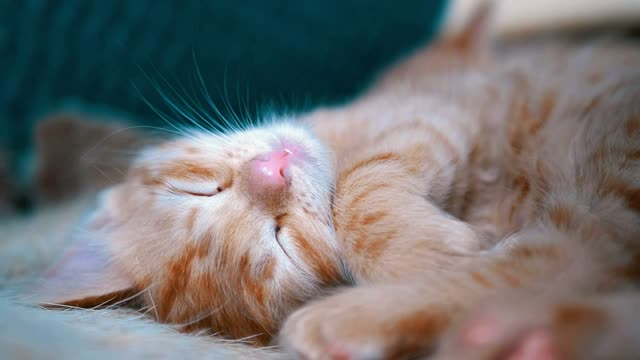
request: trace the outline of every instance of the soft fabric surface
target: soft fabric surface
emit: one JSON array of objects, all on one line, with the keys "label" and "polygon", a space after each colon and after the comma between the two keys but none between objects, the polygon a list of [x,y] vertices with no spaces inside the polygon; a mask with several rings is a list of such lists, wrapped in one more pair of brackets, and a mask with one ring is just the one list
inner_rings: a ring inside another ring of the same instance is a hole
[{"label": "soft fabric surface", "polygon": [[275,351],[252,349],[244,345],[218,342],[206,337],[196,337],[178,333],[169,328],[140,318],[137,314],[124,312],[102,311],[71,311],[49,312],[9,304],[0,299],[0,314],[3,324],[0,328],[0,359],[125,359],[156,358],[167,359],[280,359],[285,357]]}]

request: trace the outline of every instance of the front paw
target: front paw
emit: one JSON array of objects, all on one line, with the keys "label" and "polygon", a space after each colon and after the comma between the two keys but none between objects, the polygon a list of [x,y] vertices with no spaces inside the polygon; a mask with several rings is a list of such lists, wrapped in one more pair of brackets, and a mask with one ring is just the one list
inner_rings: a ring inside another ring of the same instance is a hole
[{"label": "front paw", "polygon": [[287,351],[296,358],[305,359],[333,359],[340,360],[401,358],[427,353],[442,330],[447,326],[451,307],[426,306],[423,297],[405,288],[389,286],[349,289],[341,293],[307,305],[290,316],[281,330],[280,341]]},{"label": "front paw", "polygon": [[578,301],[533,302],[525,301],[498,302],[474,311],[469,318],[461,322],[445,339],[436,359],[460,359],[539,360],[581,359],[599,358],[594,351],[609,325],[608,313],[604,309],[592,304]]}]

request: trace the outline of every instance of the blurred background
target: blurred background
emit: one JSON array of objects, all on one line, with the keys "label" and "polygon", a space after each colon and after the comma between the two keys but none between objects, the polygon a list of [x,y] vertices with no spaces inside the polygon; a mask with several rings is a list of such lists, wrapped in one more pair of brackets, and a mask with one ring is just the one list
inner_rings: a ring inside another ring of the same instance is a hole
[{"label": "blurred background", "polygon": [[[318,103],[339,101],[356,92],[381,67],[407,50],[428,39],[439,27],[446,5],[444,0],[403,0],[400,7],[396,1],[344,0],[289,1],[277,0],[109,0],[0,0],[0,155],[0,169],[4,169],[5,194],[9,181],[19,194],[31,185],[35,124],[54,112],[78,110],[100,117],[127,118],[130,123],[163,126],[167,125],[155,111],[167,112],[170,117],[177,118],[168,107],[167,98],[176,100],[177,96],[203,99],[205,83],[210,98],[224,116],[232,114],[247,118],[268,107],[275,109],[300,110]],[[22,207],[28,207],[24,199],[10,199]]]},{"label": "blurred background", "polygon": [[158,119],[140,95],[156,106],[162,103],[153,87],[156,81],[164,91],[171,85],[193,89],[197,64],[214,102],[239,112],[270,102],[283,106],[305,106],[307,102],[332,101],[353,93],[376,69],[408,48],[428,38],[438,26],[446,1],[404,0],[401,7],[394,1],[342,0],[305,1],[261,0],[135,0],[36,0],[14,1],[0,0],[0,125],[3,130],[0,145],[13,153],[22,151],[29,146],[31,126],[34,120],[57,107],[75,103],[105,106],[132,114],[139,119],[152,122]]},{"label": "blurred background", "polygon": [[[131,124],[166,127],[162,114],[176,119],[168,100],[180,102],[182,98],[195,105],[210,98],[223,116],[253,117],[270,109],[278,111],[298,111],[320,104],[344,101],[355,94],[381,69],[408,51],[427,42],[437,34],[455,32],[481,0],[379,0],[310,0],[306,1],[260,0],[107,0],[0,0],[0,208],[25,210],[32,207],[34,186],[54,197],[82,185],[78,174],[70,170],[78,155],[99,142],[118,126],[77,130],[76,121],[101,119],[106,123],[114,119]],[[633,28],[640,17],[640,0],[507,0],[497,1],[495,31],[505,38],[517,38],[557,31],[574,32]],[[74,113],[63,125],[38,128],[40,121]],[[118,146],[125,148],[136,141],[134,136]],[[47,169],[42,169],[43,159],[48,159]]]}]

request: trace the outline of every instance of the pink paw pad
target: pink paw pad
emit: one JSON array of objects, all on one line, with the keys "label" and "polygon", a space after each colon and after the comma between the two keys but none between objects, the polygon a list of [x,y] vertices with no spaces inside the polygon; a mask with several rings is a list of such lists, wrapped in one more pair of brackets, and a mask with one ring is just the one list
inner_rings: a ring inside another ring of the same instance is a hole
[{"label": "pink paw pad", "polygon": [[334,345],[329,346],[327,350],[328,350],[329,358],[333,360],[351,360],[351,355],[349,351],[348,351],[343,347],[337,344],[332,344]]},{"label": "pink paw pad", "polygon": [[462,344],[469,346],[479,346],[488,344],[496,340],[499,334],[499,330],[496,321],[488,317],[483,317],[474,320],[468,325],[462,333],[461,338]]},{"label": "pink paw pad", "polygon": [[555,360],[559,358],[555,354],[553,339],[549,332],[541,329],[529,331],[520,339],[516,345],[515,349],[507,358],[507,360]]},{"label": "pink paw pad", "polygon": [[[504,360],[556,360],[559,358],[556,354],[553,338],[549,330],[536,328],[522,332],[521,335],[516,335],[516,340],[508,349],[504,356]],[[509,329],[504,325],[500,323],[490,316],[484,316],[471,321],[464,329],[461,333],[459,340],[461,345],[467,347],[481,347],[494,345],[502,341],[508,341],[509,338],[513,339],[511,332],[515,329]]]}]

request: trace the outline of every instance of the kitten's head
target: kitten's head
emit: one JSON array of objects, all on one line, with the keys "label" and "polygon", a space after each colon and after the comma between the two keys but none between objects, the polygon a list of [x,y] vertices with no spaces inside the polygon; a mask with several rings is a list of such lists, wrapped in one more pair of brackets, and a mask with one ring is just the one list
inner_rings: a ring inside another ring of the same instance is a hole
[{"label": "kitten's head", "polygon": [[208,328],[234,338],[258,335],[254,340],[263,344],[274,333],[280,320],[301,302],[343,279],[332,222],[331,200],[335,174],[329,155],[321,143],[299,125],[280,124],[227,135],[199,134],[171,141],[157,147],[148,149],[135,161],[123,183],[106,191],[101,198],[101,204],[83,231],[77,250],[60,263],[50,274],[45,285],[52,301],[85,305],[105,300],[104,295],[114,296],[143,291],[143,299],[161,321],[183,324],[192,329]]}]

